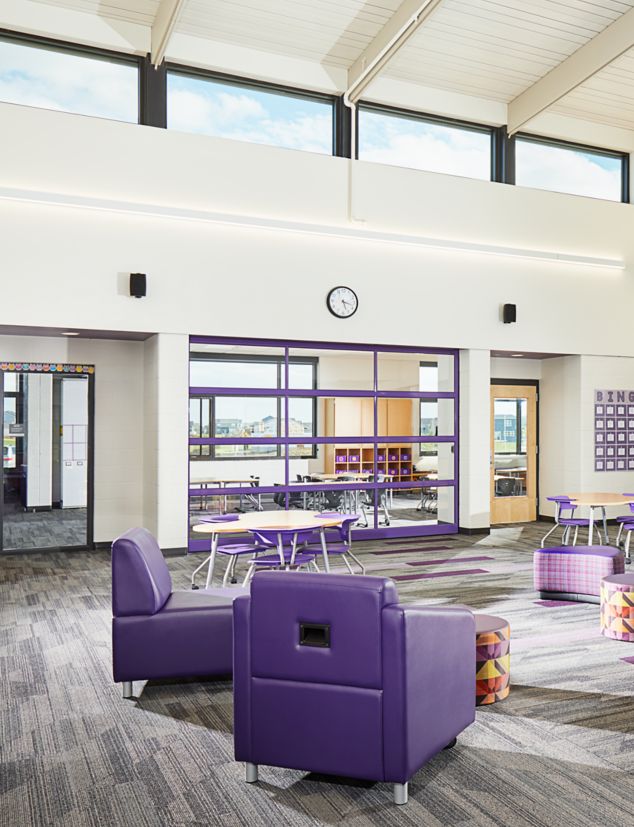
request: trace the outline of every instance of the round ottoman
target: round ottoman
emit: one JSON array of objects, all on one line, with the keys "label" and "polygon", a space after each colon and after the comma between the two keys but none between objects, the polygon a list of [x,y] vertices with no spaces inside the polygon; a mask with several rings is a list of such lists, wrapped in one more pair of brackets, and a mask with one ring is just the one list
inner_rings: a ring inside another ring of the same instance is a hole
[{"label": "round ottoman", "polygon": [[634,642],[634,573],[605,576],[601,583],[601,633],[607,637],[623,641]]},{"label": "round ottoman", "polygon": [[474,614],[476,625],[476,705],[484,705],[494,703],[502,700],[508,696],[510,689],[510,624],[504,619],[497,616]]}]

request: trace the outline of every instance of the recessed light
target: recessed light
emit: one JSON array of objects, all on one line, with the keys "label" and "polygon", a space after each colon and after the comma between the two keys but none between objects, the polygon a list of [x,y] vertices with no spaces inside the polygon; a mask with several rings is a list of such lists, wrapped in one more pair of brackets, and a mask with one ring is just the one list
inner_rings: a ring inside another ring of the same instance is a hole
[{"label": "recessed light", "polygon": [[520,353],[514,353],[516,354],[512,354],[510,355],[514,358],[523,358],[524,354]]},{"label": "recessed light", "polygon": [[66,336],[78,336],[80,335],[79,332],[73,331],[65,331],[61,332],[61,335]]}]

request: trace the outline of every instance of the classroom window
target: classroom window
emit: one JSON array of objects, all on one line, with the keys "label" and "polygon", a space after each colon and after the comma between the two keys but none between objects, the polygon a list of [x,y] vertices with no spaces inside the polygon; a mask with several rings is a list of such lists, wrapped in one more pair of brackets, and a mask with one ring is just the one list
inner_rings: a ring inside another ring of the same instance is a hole
[{"label": "classroom window", "polygon": [[333,104],[331,99],[299,94],[252,85],[171,71],[167,73],[167,126],[171,129],[331,155],[333,151]]},{"label": "classroom window", "polygon": [[486,180],[491,180],[492,164],[492,133],[490,129],[442,122],[411,113],[360,106],[358,132],[358,158],[362,160]]},{"label": "classroom window", "polygon": [[598,151],[536,139],[523,136],[518,136],[515,143],[515,162],[516,166],[515,181],[517,185],[542,189],[615,201],[627,200],[627,193],[624,193],[624,177],[626,173],[626,160],[623,154]]},{"label": "classroom window", "polygon": [[66,49],[2,39],[0,43],[0,101],[128,122],[138,122],[139,104],[139,90],[138,67],[136,61],[125,61],[90,55]]}]

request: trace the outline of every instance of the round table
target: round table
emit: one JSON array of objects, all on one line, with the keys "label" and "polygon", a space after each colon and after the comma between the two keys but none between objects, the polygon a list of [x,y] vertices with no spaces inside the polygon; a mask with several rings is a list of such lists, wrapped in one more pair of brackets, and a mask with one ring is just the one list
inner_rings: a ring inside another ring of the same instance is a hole
[{"label": "round table", "polygon": [[306,510],[283,511],[257,512],[246,514],[242,514],[236,519],[214,522],[204,522],[193,526],[192,530],[197,534],[211,535],[211,548],[209,557],[192,573],[192,587],[196,573],[207,564],[208,568],[206,588],[211,587],[219,538],[222,535],[238,534],[247,531],[255,531],[259,529],[302,530],[313,528],[319,530],[325,570],[330,574],[330,568],[324,530],[329,527],[340,526],[347,515],[336,514],[320,516],[318,512]]},{"label": "round table", "polygon": [[601,613],[600,617],[601,633],[607,637],[623,641],[634,642],[634,573],[605,576],[601,582]]},{"label": "round table", "polygon": [[500,701],[507,697],[510,691],[510,636],[511,632],[509,622],[502,617],[480,614],[475,614],[476,632],[476,705],[486,705]]},{"label": "round table", "polygon": [[[620,494],[605,492],[589,492],[585,493],[574,493],[564,495],[580,507],[587,507],[589,510],[589,520],[588,545],[593,545],[593,537],[595,518],[594,509],[599,508],[602,510],[602,514],[605,544],[609,546],[609,538],[605,508],[613,506],[624,506],[633,501],[632,496],[627,496]],[[601,541],[600,530],[597,527],[598,536]]]}]

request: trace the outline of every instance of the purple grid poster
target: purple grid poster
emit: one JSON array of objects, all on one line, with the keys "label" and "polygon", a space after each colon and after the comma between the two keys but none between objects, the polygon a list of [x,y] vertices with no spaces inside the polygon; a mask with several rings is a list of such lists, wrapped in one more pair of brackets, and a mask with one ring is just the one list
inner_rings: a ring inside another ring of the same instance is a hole
[{"label": "purple grid poster", "polygon": [[634,391],[622,390],[594,390],[594,467],[596,472],[611,471],[634,471]]}]

